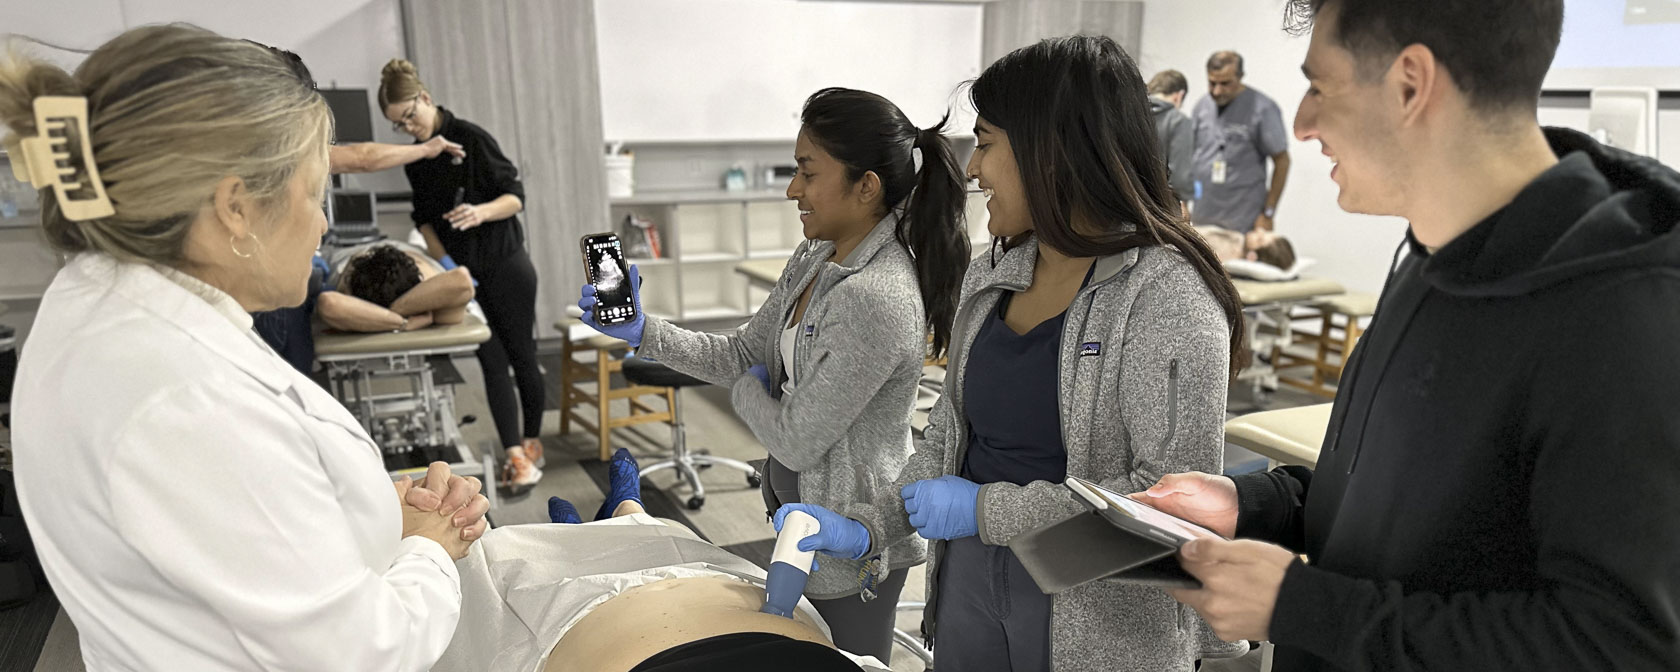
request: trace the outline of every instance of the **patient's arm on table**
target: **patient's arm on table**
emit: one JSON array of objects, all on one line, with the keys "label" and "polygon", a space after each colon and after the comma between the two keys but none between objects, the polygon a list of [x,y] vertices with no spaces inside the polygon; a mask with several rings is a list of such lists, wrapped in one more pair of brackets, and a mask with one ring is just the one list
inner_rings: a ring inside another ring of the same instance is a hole
[{"label": "patient's arm on table", "polygon": [[[319,296],[316,309],[324,323],[335,329],[354,332],[373,332],[392,331],[402,328],[405,318],[393,311],[345,293],[333,291],[324,291]],[[414,320],[409,320],[411,327]]]},{"label": "patient's arm on table", "polygon": [[399,315],[409,316],[431,312],[436,323],[443,324],[458,324],[464,317],[466,304],[474,297],[473,281],[467,269],[462,266],[426,279],[403,294],[393,302],[390,309]]}]

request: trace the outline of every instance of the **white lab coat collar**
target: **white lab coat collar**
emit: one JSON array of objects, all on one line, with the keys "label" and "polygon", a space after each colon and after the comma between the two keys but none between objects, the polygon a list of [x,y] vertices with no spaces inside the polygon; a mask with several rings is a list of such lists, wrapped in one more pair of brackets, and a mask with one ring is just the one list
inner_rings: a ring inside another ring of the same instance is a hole
[{"label": "white lab coat collar", "polygon": [[203,299],[214,309],[241,330],[250,330],[254,323],[253,318],[227,293],[189,274],[166,266],[154,265],[153,268],[161,273],[164,277]]},{"label": "white lab coat collar", "polygon": [[251,329],[252,319],[229,295],[181,272],[147,264],[119,261],[105,254],[84,253],[73,258],[64,270],[82,289],[97,291],[102,288],[125,298],[176,327],[277,393],[292,387],[293,381],[289,365],[271,351]]}]

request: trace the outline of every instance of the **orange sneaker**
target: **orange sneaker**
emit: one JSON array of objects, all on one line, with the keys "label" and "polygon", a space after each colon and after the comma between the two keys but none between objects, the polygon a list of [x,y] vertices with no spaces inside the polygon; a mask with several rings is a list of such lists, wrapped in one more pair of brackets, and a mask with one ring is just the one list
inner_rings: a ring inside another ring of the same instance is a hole
[{"label": "orange sneaker", "polygon": [[521,444],[527,458],[539,469],[546,468],[546,460],[543,454],[544,448],[542,441],[538,438],[525,438]]},{"label": "orange sneaker", "polygon": [[528,489],[540,481],[543,474],[527,457],[523,447],[507,448],[501,481],[503,486],[509,488],[517,490]]}]

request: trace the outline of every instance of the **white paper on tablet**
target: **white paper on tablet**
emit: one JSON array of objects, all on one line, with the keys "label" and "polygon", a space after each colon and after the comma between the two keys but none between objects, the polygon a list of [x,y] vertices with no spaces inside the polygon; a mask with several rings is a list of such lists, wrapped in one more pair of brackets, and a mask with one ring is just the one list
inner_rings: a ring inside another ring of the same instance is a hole
[{"label": "white paper on tablet", "polygon": [[1098,497],[1109,507],[1116,509],[1137,520],[1186,541],[1201,537],[1220,537],[1216,533],[1101,487],[1087,480],[1070,478],[1070,481],[1083,487]]}]

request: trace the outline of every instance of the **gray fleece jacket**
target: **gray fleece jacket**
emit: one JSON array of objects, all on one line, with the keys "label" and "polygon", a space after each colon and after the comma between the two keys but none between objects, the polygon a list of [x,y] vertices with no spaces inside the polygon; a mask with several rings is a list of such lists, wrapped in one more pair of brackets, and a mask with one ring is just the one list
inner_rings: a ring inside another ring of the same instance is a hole
[{"label": "gray fleece jacket", "polygon": [[[923,307],[912,258],[895,237],[897,217],[889,214],[843,261],[830,262],[836,246],[829,241],[806,241],[795,252],[766,302],[739,331],[729,336],[684,330],[649,315],[638,354],[661,362],[681,372],[731,388],[734,409],[776,460],[797,473],[801,500],[840,512],[897,491],[891,486],[912,450],[910,420],[926,351]],[[925,562],[926,541],[912,535],[902,535],[888,548],[875,547],[860,561],[823,556],[806,586],[806,596],[822,600],[858,594],[866,579]],[[789,363],[781,360],[780,334],[806,287],[815,283]],[[765,363],[772,381],[782,380],[784,369],[791,367],[798,387],[791,395],[771,394],[747,369]]]},{"label": "gray fleece jacket", "polygon": [[[1122,494],[1144,490],[1165,474],[1186,471],[1221,472],[1229,362],[1229,331],[1224,313],[1191,264],[1172,248],[1148,247],[1098,259],[1089,285],[1078,293],[1067,310],[1059,357],[1059,397],[1068,475],[1086,478]],[[1158,588],[1101,580],[1056,595],[1052,605],[1051,654],[1053,670],[1150,671],[1185,669],[1193,658],[1239,653],[1245,645],[1218,642],[1193,610],[1178,604]],[[895,485],[962,472],[969,426],[963,406],[963,378],[974,337],[1005,291],[1025,291],[1031,282],[1038,249],[1035,238],[1005,253],[994,269],[984,254],[968,268],[953,331],[950,365],[943,393],[931,412],[930,423]],[[1016,535],[1084,511],[1061,484],[1037,481],[1022,487],[1005,481],[981,486],[976,513],[980,538],[986,544],[1005,545]],[[892,496],[878,498],[871,507],[854,506],[846,513],[868,525],[876,543],[891,543],[913,533],[895,487]],[[946,542],[935,541],[930,555],[924,637],[936,632],[939,560]]]}]

